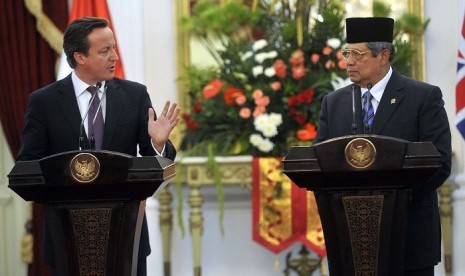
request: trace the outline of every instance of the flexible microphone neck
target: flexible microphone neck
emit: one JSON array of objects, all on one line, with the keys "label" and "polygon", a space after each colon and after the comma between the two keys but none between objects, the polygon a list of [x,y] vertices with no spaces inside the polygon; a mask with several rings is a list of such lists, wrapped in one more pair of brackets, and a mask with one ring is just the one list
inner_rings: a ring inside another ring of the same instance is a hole
[{"label": "flexible microphone neck", "polygon": [[[80,127],[79,144],[79,150],[83,150],[85,147],[85,139],[83,131],[84,127],[84,124],[89,112],[91,105],[91,104],[96,96],[98,96],[98,90],[97,92],[93,94],[89,102],[88,106],[84,115],[81,121]],[[96,89],[100,89],[102,84],[101,82],[97,82],[95,86],[98,88]]]},{"label": "flexible microphone neck", "polygon": [[352,129],[352,134],[354,135],[356,134],[358,129],[357,125],[356,116],[355,93],[355,84],[353,84],[352,87],[352,126],[351,131]]},{"label": "flexible microphone neck", "polygon": [[[364,133],[366,134],[370,134],[371,128],[370,130],[371,126],[364,120]],[[370,91],[373,86],[371,83],[368,83],[367,85],[367,89],[368,89],[366,93],[371,93]],[[371,97],[367,97],[367,102],[365,103],[367,106],[368,108],[369,104],[368,101],[371,100]],[[368,110],[366,110],[366,114],[367,113],[368,113]],[[365,116],[367,116],[369,115],[365,114]]]}]

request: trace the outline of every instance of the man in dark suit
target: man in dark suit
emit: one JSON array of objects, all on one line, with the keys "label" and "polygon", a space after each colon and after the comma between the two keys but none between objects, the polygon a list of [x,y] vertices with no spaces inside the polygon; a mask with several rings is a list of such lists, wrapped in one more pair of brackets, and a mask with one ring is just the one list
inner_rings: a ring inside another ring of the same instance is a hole
[{"label": "man in dark suit", "polygon": [[[353,84],[335,91],[325,96],[322,102],[318,128],[315,143],[339,136],[367,133],[388,136],[413,141],[431,141],[442,156],[442,167],[429,180],[414,191],[411,205],[408,211],[408,220],[405,253],[405,275],[434,275],[434,267],[441,259],[441,232],[437,193],[436,189],[449,177],[451,166],[451,137],[449,125],[440,87],[417,81],[399,74],[391,66],[395,51],[393,44],[393,20],[389,18],[348,18],[346,22],[347,42],[342,54],[347,64],[347,72]],[[355,102],[356,123],[352,120],[352,93],[355,93]],[[353,122],[357,127],[353,130]]]},{"label": "man in dark suit", "polygon": [[[124,153],[136,156],[138,147],[140,155],[147,156],[162,155],[174,161],[176,150],[168,138],[172,130],[178,122],[179,108],[167,101],[161,114],[157,117],[151,106],[151,102],[145,86],[134,82],[114,78],[115,64],[119,58],[115,50],[116,44],[113,33],[105,19],[88,17],[75,20],[68,27],[65,33],[63,47],[73,72],[65,78],[32,93],[26,115],[26,122],[23,134],[21,147],[17,160],[35,160],[54,154],[86,148],[92,148],[113,151]],[[147,224],[144,216],[139,249],[138,275],[146,275],[146,257],[150,254],[150,250]],[[51,214],[45,209],[45,235],[44,248],[45,262],[54,267],[52,246],[53,236],[48,234],[47,214]],[[101,101],[95,115],[91,115],[91,101]],[[95,121],[101,115],[103,120],[100,131],[96,131]],[[93,89],[98,90],[96,95],[88,92]],[[100,140],[97,133],[103,131],[103,136]]]}]

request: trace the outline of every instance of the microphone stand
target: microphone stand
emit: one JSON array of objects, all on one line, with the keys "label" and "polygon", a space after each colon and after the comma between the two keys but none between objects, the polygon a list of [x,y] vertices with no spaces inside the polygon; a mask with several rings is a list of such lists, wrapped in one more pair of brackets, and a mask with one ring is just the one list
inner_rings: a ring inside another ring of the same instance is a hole
[{"label": "microphone stand", "polygon": [[354,136],[357,132],[358,128],[357,129],[356,116],[355,98],[355,84],[353,84],[352,87],[352,126],[351,131],[352,129],[352,133]]},{"label": "microphone stand", "polygon": [[[97,92],[93,94],[90,100],[86,111],[81,121],[80,128],[79,144],[79,148],[80,152],[85,146],[85,138],[83,134],[84,123],[86,118],[87,118],[90,108],[91,104],[93,101],[98,92]],[[96,88],[100,89],[101,85],[102,85],[101,82],[96,83]]]}]

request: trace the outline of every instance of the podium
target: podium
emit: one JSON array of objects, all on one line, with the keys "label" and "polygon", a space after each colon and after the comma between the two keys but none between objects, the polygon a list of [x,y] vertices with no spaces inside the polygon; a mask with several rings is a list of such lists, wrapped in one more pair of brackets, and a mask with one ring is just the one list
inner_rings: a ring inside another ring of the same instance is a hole
[{"label": "podium", "polygon": [[427,180],[440,168],[441,156],[431,142],[413,142],[377,135],[351,135],[332,139],[307,147],[292,147],[282,162],[284,173],[298,186],[314,192],[324,232],[330,276],[373,275],[380,276],[403,275],[405,235],[407,220],[407,211],[413,189]]},{"label": "podium", "polygon": [[9,174],[9,187],[25,200],[45,204],[48,224],[54,240],[51,245],[54,253],[55,275],[82,276],[136,275],[140,236],[145,208],[145,200],[161,189],[169,178],[175,175],[175,162],[160,156],[148,157],[137,157],[109,151],[72,151],[58,154],[34,161],[18,161]]}]

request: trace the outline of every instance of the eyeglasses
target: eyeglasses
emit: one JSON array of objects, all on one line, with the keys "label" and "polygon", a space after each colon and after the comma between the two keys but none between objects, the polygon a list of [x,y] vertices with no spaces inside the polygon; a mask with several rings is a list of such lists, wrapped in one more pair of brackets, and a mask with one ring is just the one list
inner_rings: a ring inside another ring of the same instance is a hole
[{"label": "eyeglasses", "polygon": [[341,52],[342,56],[346,61],[351,55],[356,61],[360,61],[361,60],[363,55],[367,53],[371,52],[371,50],[363,51],[365,52],[360,52],[359,50],[353,49],[342,49]]}]

